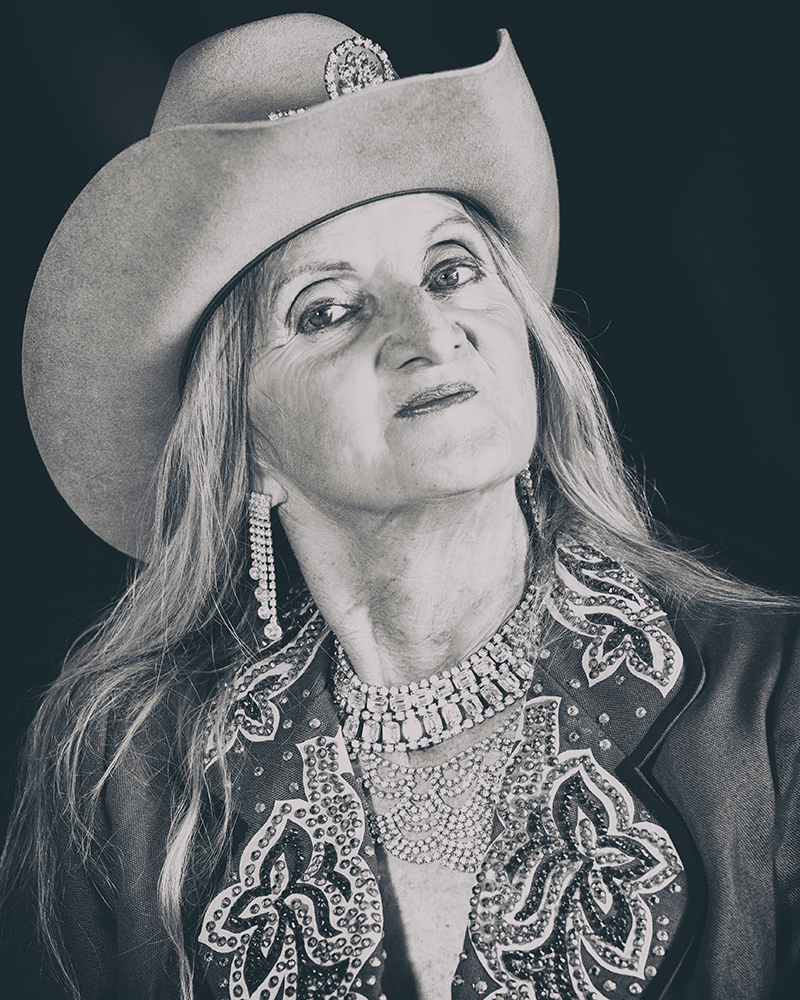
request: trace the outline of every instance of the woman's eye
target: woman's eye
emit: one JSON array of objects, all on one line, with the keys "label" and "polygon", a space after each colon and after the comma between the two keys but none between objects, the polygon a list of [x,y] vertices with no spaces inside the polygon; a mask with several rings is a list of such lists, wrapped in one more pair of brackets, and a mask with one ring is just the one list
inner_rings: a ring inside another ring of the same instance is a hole
[{"label": "woman's eye", "polygon": [[326,303],[306,309],[301,316],[297,327],[301,333],[314,333],[335,325],[347,317],[354,311],[354,307],[335,303]]},{"label": "woman's eye", "polygon": [[429,282],[429,286],[438,290],[449,290],[460,286],[480,275],[480,270],[476,265],[464,263],[449,263],[438,269],[432,276]]}]

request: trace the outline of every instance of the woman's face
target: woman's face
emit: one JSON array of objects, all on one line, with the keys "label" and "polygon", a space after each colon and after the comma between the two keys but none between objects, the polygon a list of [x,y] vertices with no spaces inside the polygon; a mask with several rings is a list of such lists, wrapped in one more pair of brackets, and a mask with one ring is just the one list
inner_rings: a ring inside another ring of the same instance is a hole
[{"label": "woman's face", "polygon": [[346,212],[298,236],[279,254],[267,287],[267,329],[255,352],[249,395],[251,414],[260,439],[258,458],[266,476],[259,487],[291,502],[298,494],[321,509],[362,510],[383,513],[402,506],[493,487],[511,479],[531,457],[536,431],[536,393],[523,314],[495,269],[487,243],[456,200],[433,194],[412,194],[378,201]]}]

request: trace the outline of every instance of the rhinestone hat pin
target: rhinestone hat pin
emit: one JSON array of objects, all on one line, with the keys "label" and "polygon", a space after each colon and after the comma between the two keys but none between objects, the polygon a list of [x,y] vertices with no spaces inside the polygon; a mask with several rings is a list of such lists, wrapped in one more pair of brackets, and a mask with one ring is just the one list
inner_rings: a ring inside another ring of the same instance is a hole
[{"label": "rhinestone hat pin", "polygon": [[[398,78],[385,51],[370,39],[359,36],[354,36],[338,44],[328,55],[324,71],[324,77],[326,90],[330,100]],[[303,107],[273,112],[266,117],[272,121],[301,114],[307,109]]]}]

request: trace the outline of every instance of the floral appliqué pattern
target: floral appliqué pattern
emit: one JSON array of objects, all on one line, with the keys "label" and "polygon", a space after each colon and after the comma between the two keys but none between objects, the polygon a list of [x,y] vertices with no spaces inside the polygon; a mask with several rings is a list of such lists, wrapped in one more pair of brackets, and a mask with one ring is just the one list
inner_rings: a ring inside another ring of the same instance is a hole
[{"label": "floral appliqu\u00e9 pattern", "polygon": [[[254,742],[273,740],[280,720],[277,699],[304,671],[314,656],[319,644],[328,631],[321,614],[310,601],[302,610],[301,624],[296,635],[279,650],[247,668],[236,678],[223,739],[222,752],[228,751],[240,736]],[[218,756],[218,747],[209,734],[205,757],[206,767],[210,766]]]},{"label": "floral appliqu\u00e9 pattern", "polygon": [[[634,820],[635,805],[627,788],[596,762],[590,749],[559,752],[559,697],[539,697],[526,704],[524,738],[506,774],[498,811],[504,830],[493,843],[479,873],[470,928],[471,939],[485,967],[500,988],[486,996],[533,1000],[544,997],[561,1000],[600,1000],[604,995],[594,981],[613,975],[630,978],[630,993],[642,992],[638,982],[655,971],[647,964],[653,938],[653,918],[647,897],[669,885],[684,868],[667,833],[655,823]],[[593,964],[591,973],[584,960],[588,954]]]},{"label": "floral appliqu\u00e9 pattern", "polygon": [[241,856],[238,881],[217,894],[207,909],[200,941],[216,953],[231,957],[228,991],[232,1000],[270,1000],[339,995],[343,987],[350,997],[358,997],[359,975],[369,978],[371,968],[382,965],[375,953],[381,942],[383,926],[382,904],[376,879],[359,853],[365,829],[365,814],[356,792],[340,775],[351,770],[343,739],[322,736],[297,744],[303,760],[304,798],[276,801],[269,819],[248,842]]},{"label": "floral appliqu\u00e9 pattern", "polygon": [[680,676],[683,658],[678,646],[665,628],[666,616],[660,605],[633,573],[589,545],[577,542],[568,536],[562,536],[559,541],[555,563],[556,583],[547,602],[548,612],[571,631],[590,638],[581,661],[590,687],[607,678],[625,663],[631,673],[652,685],[665,696],[671,691]]}]

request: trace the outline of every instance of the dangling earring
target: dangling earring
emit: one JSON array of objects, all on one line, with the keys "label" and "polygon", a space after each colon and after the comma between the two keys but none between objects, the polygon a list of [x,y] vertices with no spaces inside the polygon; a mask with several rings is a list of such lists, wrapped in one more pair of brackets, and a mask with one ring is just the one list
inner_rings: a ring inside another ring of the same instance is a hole
[{"label": "dangling earring", "polygon": [[266,621],[263,633],[270,642],[276,642],[281,638],[283,633],[277,617],[277,609],[275,575],[271,521],[271,496],[253,491],[249,497],[249,524],[252,565],[249,572],[251,577],[259,582],[255,595],[259,603],[258,616]]},{"label": "dangling earring", "polygon": [[518,475],[520,500],[522,501],[524,511],[526,506],[537,532],[540,532],[540,512],[534,498],[534,487],[530,468],[526,465]]}]

